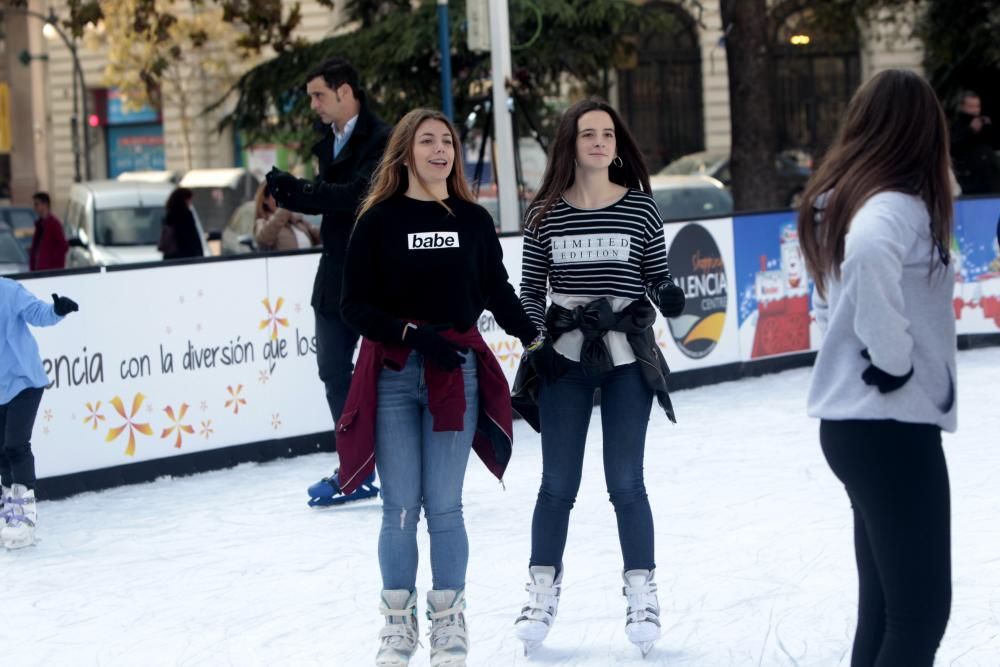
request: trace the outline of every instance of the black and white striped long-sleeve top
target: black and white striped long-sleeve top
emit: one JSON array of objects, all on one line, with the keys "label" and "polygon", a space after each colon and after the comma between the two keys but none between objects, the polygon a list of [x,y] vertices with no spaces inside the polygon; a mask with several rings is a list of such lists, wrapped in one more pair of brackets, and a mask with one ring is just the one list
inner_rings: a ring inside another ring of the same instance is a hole
[{"label": "black and white striped long-sleeve top", "polygon": [[523,243],[523,260],[520,299],[528,315],[543,329],[548,288],[557,295],[640,299],[647,292],[656,304],[658,286],[670,278],[662,219],[652,196],[631,188],[620,200],[602,209],[577,209],[560,198],[541,223],[525,231]]}]

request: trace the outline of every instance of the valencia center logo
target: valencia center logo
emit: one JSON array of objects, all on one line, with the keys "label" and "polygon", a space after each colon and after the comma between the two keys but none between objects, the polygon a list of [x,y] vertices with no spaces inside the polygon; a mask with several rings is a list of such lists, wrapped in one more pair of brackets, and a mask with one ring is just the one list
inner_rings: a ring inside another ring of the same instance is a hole
[{"label": "valencia center logo", "polygon": [[710,354],[719,342],[724,328],[728,298],[726,271],[721,253],[710,232],[700,224],[686,224],[673,239],[668,255],[668,261],[676,283],[683,289],[686,297],[686,307],[679,317],[667,320],[672,335],[682,353],[693,359],[701,359]]}]

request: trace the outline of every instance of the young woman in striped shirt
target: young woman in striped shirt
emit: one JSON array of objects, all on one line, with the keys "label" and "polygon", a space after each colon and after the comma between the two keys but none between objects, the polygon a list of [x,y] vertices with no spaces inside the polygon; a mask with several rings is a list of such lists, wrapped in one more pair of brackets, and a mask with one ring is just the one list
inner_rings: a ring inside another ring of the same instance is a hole
[{"label": "young woman in striped shirt", "polygon": [[586,100],[571,107],[560,121],[542,186],[527,214],[523,256],[522,305],[535,322],[547,330],[545,345],[528,354],[515,385],[516,407],[542,433],[543,475],[532,524],[532,551],[529,565],[528,602],[514,625],[526,652],[545,638],[555,618],[562,579],[562,563],[570,512],[580,485],[585,443],[596,391],[600,388],[606,484],[616,513],[623,556],[628,638],[646,654],[660,635],[656,590],[652,516],[643,480],[643,463],[646,429],[654,395],[673,420],[665,379],[668,372],[651,330],[656,314],[650,299],[667,318],[681,314],[686,298],[669,273],[662,220],[652,196],[647,169],[636,143],[612,107],[600,100]]}]

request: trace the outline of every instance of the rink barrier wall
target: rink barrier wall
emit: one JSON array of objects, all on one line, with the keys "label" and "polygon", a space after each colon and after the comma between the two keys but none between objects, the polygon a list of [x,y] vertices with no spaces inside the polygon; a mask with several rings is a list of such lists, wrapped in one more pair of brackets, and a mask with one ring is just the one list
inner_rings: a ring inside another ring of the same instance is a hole
[{"label": "rink barrier wall", "polygon": [[[52,384],[44,394],[33,434],[40,497],[55,498],[86,491],[332,449],[332,422],[316,370],[313,314],[309,306],[318,250],[193,259],[18,275],[28,289],[46,301],[54,291],[77,300],[82,309],[54,327],[34,329]],[[682,317],[653,323],[656,340],[671,369],[670,388],[677,390],[811,365],[819,340],[812,311],[811,289],[799,249],[793,211],[768,211],[669,223],[664,227],[671,270],[689,299]],[[956,205],[956,237],[952,249],[957,271],[955,302],[960,347],[1000,344],[1000,255],[995,238],[1000,198],[979,197],[959,200]],[[488,311],[477,324],[511,382],[521,357],[521,342],[501,331]],[[519,285],[521,272],[521,236],[504,234],[500,240],[512,284]],[[316,469],[316,479],[331,472],[333,461]]]}]

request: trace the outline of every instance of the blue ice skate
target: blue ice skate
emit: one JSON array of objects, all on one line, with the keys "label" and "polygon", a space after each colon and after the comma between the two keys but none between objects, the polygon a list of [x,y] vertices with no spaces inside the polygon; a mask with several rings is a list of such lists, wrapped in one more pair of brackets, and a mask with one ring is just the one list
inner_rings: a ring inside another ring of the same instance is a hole
[{"label": "blue ice skate", "polygon": [[379,494],[379,489],[375,484],[375,474],[373,473],[352,493],[344,495],[341,490],[337,480],[339,468],[329,477],[323,479],[307,488],[310,499],[308,503],[310,507],[339,505],[354,501],[374,497]]}]

